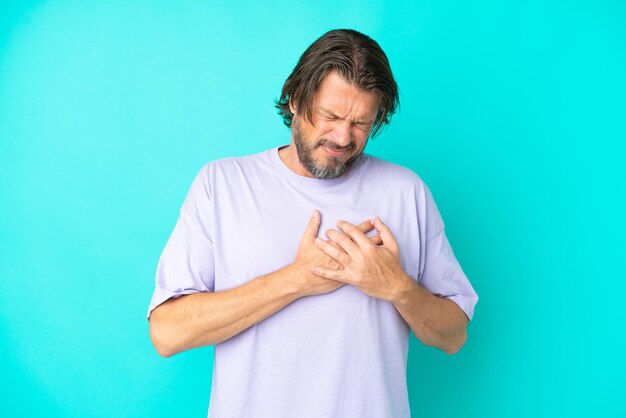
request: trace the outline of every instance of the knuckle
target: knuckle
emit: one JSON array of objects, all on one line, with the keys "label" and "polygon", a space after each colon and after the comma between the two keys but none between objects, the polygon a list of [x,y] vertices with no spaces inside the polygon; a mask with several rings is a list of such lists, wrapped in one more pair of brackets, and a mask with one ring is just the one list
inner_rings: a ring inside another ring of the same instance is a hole
[{"label": "knuckle", "polygon": [[336,237],[337,241],[339,241],[341,243],[345,244],[352,240],[346,236],[347,235],[342,234]]},{"label": "knuckle", "polygon": [[376,252],[376,247],[370,246],[365,246],[362,251],[365,256],[369,257],[373,256]]}]

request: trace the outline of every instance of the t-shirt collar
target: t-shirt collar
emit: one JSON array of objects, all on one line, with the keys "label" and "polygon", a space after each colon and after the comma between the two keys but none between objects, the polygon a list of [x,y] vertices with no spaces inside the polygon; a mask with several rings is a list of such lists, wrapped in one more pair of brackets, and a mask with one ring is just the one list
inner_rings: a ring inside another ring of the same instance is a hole
[{"label": "t-shirt collar", "polygon": [[270,159],[279,173],[289,181],[303,187],[324,188],[334,188],[349,181],[360,169],[365,159],[366,155],[362,153],[360,156],[348,172],[336,178],[330,179],[320,179],[312,177],[303,176],[292,171],[285,163],[279,155],[279,150],[289,145],[282,145],[269,149],[268,151]]}]

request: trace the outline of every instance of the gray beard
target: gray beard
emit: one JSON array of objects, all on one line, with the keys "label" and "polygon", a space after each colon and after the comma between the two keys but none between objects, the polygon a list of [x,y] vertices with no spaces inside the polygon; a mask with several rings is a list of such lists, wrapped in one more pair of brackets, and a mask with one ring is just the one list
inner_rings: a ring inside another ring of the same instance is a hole
[{"label": "gray beard", "polygon": [[[319,146],[325,145],[331,148],[335,148],[331,142],[322,138],[314,144],[308,145],[303,139],[301,130],[299,124],[299,119],[294,118],[292,122],[292,132],[299,160],[306,170],[314,177],[320,179],[333,179],[342,175],[350,169],[363,153],[357,154],[344,161],[337,157],[329,156],[328,161],[326,165],[317,162],[312,155],[313,151]],[[350,151],[354,150],[354,145],[352,142],[348,149]]]}]

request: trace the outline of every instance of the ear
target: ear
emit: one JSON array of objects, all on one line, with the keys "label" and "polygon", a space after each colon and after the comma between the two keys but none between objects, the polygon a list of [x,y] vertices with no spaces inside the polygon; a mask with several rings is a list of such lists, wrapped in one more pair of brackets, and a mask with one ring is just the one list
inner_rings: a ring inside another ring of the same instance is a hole
[{"label": "ear", "polygon": [[291,113],[296,114],[297,112],[297,108],[293,102],[292,98],[290,98],[289,101],[289,108],[291,112]]}]

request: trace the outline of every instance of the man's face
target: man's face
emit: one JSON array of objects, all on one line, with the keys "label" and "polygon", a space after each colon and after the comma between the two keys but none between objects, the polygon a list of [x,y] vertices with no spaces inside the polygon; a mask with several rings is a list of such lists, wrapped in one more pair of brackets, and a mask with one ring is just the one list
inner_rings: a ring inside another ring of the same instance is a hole
[{"label": "man's face", "polygon": [[293,116],[292,125],[292,139],[295,145],[300,162],[309,173],[314,177],[322,179],[329,179],[339,177],[349,169],[363,152],[376,117],[380,98],[378,94],[362,90],[344,81],[337,72],[333,71],[324,78],[313,97],[312,114],[313,124],[310,123],[292,107]]}]

